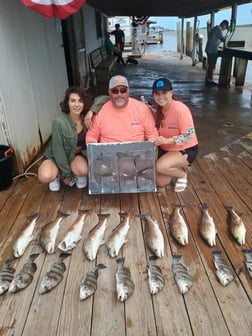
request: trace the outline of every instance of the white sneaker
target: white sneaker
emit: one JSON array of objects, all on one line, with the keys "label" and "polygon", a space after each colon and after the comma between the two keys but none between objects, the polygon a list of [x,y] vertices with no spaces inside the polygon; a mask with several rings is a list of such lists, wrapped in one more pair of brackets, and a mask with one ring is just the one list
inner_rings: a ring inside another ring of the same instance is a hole
[{"label": "white sneaker", "polygon": [[76,186],[78,189],[82,189],[86,187],[87,185],[87,176],[75,176]]},{"label": "white sneaker", "polygon": [[59,191],[60,189],[60,180],[58,175],[55,180],[49,183],[49,190],[52,191]]}]

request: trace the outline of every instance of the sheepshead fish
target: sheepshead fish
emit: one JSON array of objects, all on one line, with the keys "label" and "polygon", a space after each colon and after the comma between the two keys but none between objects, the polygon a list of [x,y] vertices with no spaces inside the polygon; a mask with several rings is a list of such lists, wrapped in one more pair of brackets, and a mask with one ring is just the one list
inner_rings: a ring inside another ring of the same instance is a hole
[{"label": "sheepshead fish", "polygon": [[39,294],[44,294],[50,291],[54,288],[62,281],[63,277],[63,273],[65,272],[66,268],[65,263],[62,261],[66,258],[72,254],[70,254],[65,252],[61,252],[59,256],[59,261],[52,264],[52,265],[50,269],[42,279],[39,289]]},{"label": "sheepshead fish", "polygon": [[39,218],[40,214],[39,212],[38,212],[31,216],[27,216],[27,220],[28,222],[20,233],[19,236],[14,244],[13,249],[13,254],[17,259],[17,257],[21,257],[24,253],[26,248],[29,244],[33,238],[33,234],[37,219]]},{"label": "sheepshead fish", "polygon": [[110,257],[117,257],[121,248],[123,244],[127,243],[127,239],[126,238],[130,227],[129,222],[129,217],[127,212],[120,212],[119,214],[121,219],[119,224],[114,228],[111,235],[108,240],[106,244]]},{"label": "sheepshead fish", "polygon": [[213,256],[213,260],[216,271],[216,274],[220,282],[223,286],[227,286],[230,282],[234,280],[235,276],[234,273],[231,268],[226,262],[221,255],[222,253],[222,251],[217,250],[212,252]]},{"label": "sheepshead fish", "polygon": [[23,266],[19,273],[16,275],[10,284],[9,289],[8,291],[11,293],[15,293],[19,291],[24,289],[32,282],[35,271],[36,273],[37,267],[36,263],[34,263],[34,260],[40,255],[38,254],[31,254],[26,262]]},{"label": "sheepshead fish", "polygon": [[90,296],[95,292],[97,288],[98,270],[106,268],[107,267],[103,264],[98,264],[94,269],[87,273],[83,280],[82,281],[80,287],[80,300],[84,300]]},{"label": "sheepshead fish", "polygon": [[203,203],[203,204],[199,206],[202,212],[201,221],[200,219],[199,228],[200,233],[203,238],[208,244],[211,247],[216,245],[216,234],[217,232],[216,227],[214,222],[213,217],[210,216],[208,211],[209,207],[209,205],[205,203]]},{"label": "sheepshead fish", "polygon": [[79,216],[70,228],[61,242],[59,243],[58,248],[63,251],[68,251],[74,248],[81,239],[82,237],[82,232],[86,216],[90,210],[91,209],[85,210],[78,209]]},{"label": "sheepshead fish", "polygon": [[165,281],[162,275],[162,273],[161,268],[154,264],[157,258],[157,257],[153,255],[154,256],[149,256],[149,265],[147,266],[148,276],[148,282],[151,295],[152,294],[156,294],[160,292],[163,288],[165,284]]},{"label": "sheepshead fish", "polygon": [[0,295],[4,294],[8,289],[14,277],[15,270],[11,265],[15,259],[13,258],[9,258],[11,259],[6,260],[4,265],[2,269],[0,271]]},{"label": "sheepshead fish", "polygon": [[245,261],[246,267],[248,271],[250,277],[252,278],[252,249],[246,249],[242,250],[242,251],[245,257]]},{"label": "sheepshead fish", "polygon": [[61,222],[70,214],[63,213],[59,210],[57,216],[54,221],[50,222],[43,227],[40,236],[39,241],[40,245],[46,252],[50,254],[54,253],[56,240],[60,226]]},{"label": "sheepshead fish", "polygon": [[115,274],[116,284],[116,288],[117,296],[118,300],[122,302],[126,300],[133,294],[135,286],[131,278],[131,274],[130,269],[124,266],[124,264],[125,258],[119,258],[116,260],[117,264],[117,269]]},{"label": "sheepshead fish", "polygon": [[192,286],[193,282],[193,278],[192,277],[188,272],[186,267],[180,263],[180,261],[182,257],[181,255],[174,255],[173,258],[172,269],[174,274],[175,280],[179,289],[182,295],[188,292]]},{"label": "sheepshead fish", "polygon": [[144,219],[145,223],[145,235],[146,243],[149,248],[153,254],[159,258],[160,258],[165,255],[164,254],[164,240],[163,235],[159,227],[157,220],[153,220],[150,213],[144,213],[142,214],[136,215]]},{"label": "sheepshead fish", "polygon": [[89,232],[88,237],[84,240],[83,247],[83,251],[86,256],[88,260],[93,261],[96,257],[100,245],[104,243],[103,239],[107,226],[107,221],[110,214],[99,214],[97,215],[99,219],[99,220],[95,227]]},{"label": "sheepshead fish", "polygon": [[180,213],[181,209],[185,207],[184,205],[174,205],[174,208],[172,213],[170,217],[170,222],[169,220],[170,226],[171,234],[179,244],[183,245],[183,246],[188,244],[188,229],[187,224],[184,218]]},{"label": "sheepshead fish", "polygon": [[245,243],[245,241],[246,229],[241,217],[236,213],[233,206],[224,206],[228,213],[227,217],[227,221],[229,228],[230,232],[239,245],[244,245]]}]

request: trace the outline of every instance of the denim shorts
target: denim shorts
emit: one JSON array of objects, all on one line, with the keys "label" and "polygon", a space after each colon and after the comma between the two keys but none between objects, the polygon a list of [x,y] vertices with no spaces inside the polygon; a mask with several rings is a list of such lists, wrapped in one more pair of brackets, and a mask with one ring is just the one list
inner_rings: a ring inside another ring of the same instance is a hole
[{"label": "denim shorts", "polygon": [[[179,152],[183,155],[187,154],[188,155],[187,160],[190,166],[196,158],[198,154],[198,151],[199,147],[200,146],[196,145],[195,146],[185,149]],[[166,153],[168,152],[164,150],[160,148],[159,147],[158,157],[160,157]]]}]

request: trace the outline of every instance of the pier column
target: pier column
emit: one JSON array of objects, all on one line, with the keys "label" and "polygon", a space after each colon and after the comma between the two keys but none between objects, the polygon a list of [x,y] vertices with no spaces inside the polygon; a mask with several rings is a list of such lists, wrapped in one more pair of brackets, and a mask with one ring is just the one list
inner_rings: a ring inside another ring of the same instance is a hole
[{"label": "pier column", "polygon": [[236,86],[243,86],[245,82],[245,78],[247,67],[248,60],[247,59],[237,58],[236,78],[235,85]]},{"label": "pier column", "polygon": [[221,63],[219,80],[218,85],[222,87],[230,87],[231,72],[232,64],[232,56],[226,55],[223,51]]}]

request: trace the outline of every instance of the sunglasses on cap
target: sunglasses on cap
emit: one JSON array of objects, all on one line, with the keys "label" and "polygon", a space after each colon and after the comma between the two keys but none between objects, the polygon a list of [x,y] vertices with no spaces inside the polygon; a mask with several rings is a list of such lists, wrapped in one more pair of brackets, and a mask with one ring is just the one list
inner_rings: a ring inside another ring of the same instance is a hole
[{"label": "sunglasses on cap", "polygon": [[125,94],[127,92],[128,88],[124,87],[126,88],[122,88],[118,89],[118,88],[111,89],[112,94],[118,94],[120,91],[121,94]]}]

